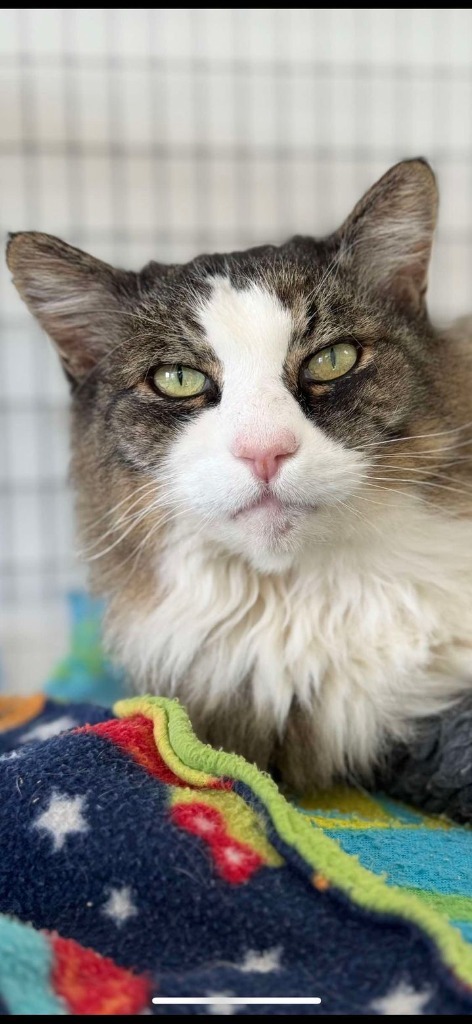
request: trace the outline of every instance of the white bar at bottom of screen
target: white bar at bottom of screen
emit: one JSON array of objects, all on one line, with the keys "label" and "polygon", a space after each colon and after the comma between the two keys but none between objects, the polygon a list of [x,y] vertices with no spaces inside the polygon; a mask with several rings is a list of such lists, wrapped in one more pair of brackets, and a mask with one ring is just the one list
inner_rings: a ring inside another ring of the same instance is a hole
[{"label": "white bar at bottom of screen", "polygon": [[240,1005],[316,1005],[321,1003],[321,998],[315,997],[233,997],[221,995],[210,997],[153,997],[151,1003],[161,1005],[216,1005],[221,1004]]}]

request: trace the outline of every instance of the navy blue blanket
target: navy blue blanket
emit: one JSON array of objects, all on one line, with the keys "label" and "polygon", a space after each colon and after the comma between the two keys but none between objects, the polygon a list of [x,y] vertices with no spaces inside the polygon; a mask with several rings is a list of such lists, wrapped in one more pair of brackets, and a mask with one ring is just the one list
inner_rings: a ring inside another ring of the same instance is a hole
[{"label": "navy blue blanket", "polygon": [[0,1005],[5,1014],[283,1014],[471,1014],[472,953],[469,944],[432,909],[367,871],[282,797],[272,781],[241,759],[204,746],[195,739],[180,705],[157,697],[120,701],[112,711],[81,704],[65,704],[34,697],[0,701],[3,723],[0,769],[0,915]]}]

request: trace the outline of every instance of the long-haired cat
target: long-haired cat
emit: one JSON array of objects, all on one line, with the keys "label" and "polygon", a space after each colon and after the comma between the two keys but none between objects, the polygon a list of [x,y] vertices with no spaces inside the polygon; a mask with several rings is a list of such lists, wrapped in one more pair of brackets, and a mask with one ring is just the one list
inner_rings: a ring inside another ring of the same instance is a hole
[{"label": "long-haired cat", "polygon": [[185,265],[148,264],[140,273],[119,271],[51,236],[33,232],[12,235],[7,257],[18,291],[58,348],[73,393],[72,472],[77,493],[81,540],[94,588],[107,598],[106,638],[109,650],[125,667],[135,689],[180,697],[199,736],[277,772],[298,791],[347,774],[365,775],[394,741],[407,737],[416,720],[442,710],[472,686],[472,500],[470,403],[472,348],[466,325],[444,334],[433,329],[425,308],[426,277],[438,203],[434,175],[425,161],[413,159],[396,165],[363,197],[341,228],[328,238],[296,237],[279,247],[267,246],[227,255],[202,255]]}]

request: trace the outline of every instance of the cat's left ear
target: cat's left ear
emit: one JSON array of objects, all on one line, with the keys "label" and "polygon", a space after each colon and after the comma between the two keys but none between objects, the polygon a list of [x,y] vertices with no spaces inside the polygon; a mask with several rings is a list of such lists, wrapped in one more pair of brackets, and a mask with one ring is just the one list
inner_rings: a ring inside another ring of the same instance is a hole
[{"label": "cat's left ear", "polygon": [[433,236],[437,218],[438,192],[435,177],[428,163],[420,158],[399,163],[392,168],[364,195],[340,230],[341,254],[366,285],[373,287],[392,299],[396,304],[420,312],[424,305]]},{"label": "cat's left ear", "polygon": [[133,321],[132,311],[135,307],[137,292],[136,274],[118,270],[52,236],[36,232],[21,232],[10,236],[7,252],[7,262],[13,276],[13,281],[21,297],[54,343],[69,381],[77,383],[83,380],[115,347],[123,330],[125,338]]}]

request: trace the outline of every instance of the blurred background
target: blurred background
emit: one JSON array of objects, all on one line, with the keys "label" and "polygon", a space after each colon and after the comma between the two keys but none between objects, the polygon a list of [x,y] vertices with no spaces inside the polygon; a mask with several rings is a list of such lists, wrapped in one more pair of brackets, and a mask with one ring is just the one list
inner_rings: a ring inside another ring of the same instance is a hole
[{"label": "blurred background", "polygon": [[[0,12],[0,231],[34,229],[56,234],[106,260],[134,270],[148,260],[185,261],[200,252],[232,249],[269,241],[277,242],[296,232],[322,234],[336,228],[365,189],[396,160],[421,154],[431,160],[441,183],[441,216],[431,279],[430,308],[439,321],[472,310],[472,13],[471,9],[276,9],[133,9],[5,9]],[[16,692],[38,687],[67,645],[67,591],[83,585],[83,571],[75,561],[72,505],[67,480],[68,440],[67,389],[52,349],[21,304],[3,266],[0,271],[0,651],[4,687]]]}]

